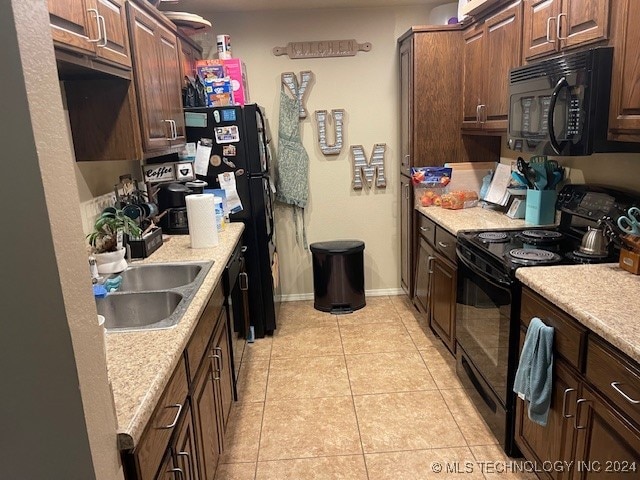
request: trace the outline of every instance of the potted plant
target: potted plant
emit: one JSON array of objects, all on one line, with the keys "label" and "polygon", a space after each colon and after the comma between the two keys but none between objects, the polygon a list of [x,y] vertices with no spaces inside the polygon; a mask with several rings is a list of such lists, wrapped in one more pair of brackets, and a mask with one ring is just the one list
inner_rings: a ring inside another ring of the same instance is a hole
[{"label": "potted plant", "polygon": [[125,258],[126,251],[123,244],[125,234],[130,238],[137,238],[141,235],[141,230],[134,220],[124,214],[122,210],[114,208],[108,208],[99,216],[94,225],[94,229],[87,237],[92,248],[94,257],[95,257],[99,273],[104,274],[120,272],[126,268],[127,264]]}]

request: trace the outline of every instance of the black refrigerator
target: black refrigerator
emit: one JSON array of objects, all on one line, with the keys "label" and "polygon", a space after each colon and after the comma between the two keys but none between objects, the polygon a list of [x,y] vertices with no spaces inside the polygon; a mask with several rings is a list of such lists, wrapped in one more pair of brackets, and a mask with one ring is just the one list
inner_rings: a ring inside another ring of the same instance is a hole
[{"label": "black refrigerator", "polygon": [[187,142],[203,142],[212,146],[206,175],[196,175],[208,183],[208,188],[221,188],[218,175],[230,171],[235,177],[237,192],[243,207],[241,211],[230,214],[230,220],[244,222],[243,244],[247,247],[245,255],[249,285],[248,289],[250,324],[253,328],[255,337],[262,338],[276,329],[278,312],[281,298],[273,212],[274,193],[272,189],[271,164],[265,118],[261,107],[255,104],[248,104],[244,106],[200,108],[185,108]]}]

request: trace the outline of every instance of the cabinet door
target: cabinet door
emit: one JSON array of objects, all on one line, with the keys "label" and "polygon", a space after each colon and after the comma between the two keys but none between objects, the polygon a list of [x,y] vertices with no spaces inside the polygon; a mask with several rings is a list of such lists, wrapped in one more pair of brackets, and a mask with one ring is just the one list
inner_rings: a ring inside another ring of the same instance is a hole
[{"label": "cabinet door", "polygon": [[213,353],[218,366],[216,367],[219,386],[221,409],[221,435],[223,440],[233,400],[233,375],[231,363],[231,356],[226,312],[222,311],[218,323],[218,327],[214,333],[213,342]]},{"label": "cabinet door", "polygon": [[577,406],[577,444],[575,460],[577,465],[573,470],[573,479],[619,478],[624,479],[638,478],[640,467],[640,431],[637,425],[632,423],[617,411],[600,400],[589,388],[585,387]]},{"label": "cabinet door", "polygon": [[412,77],[413,73],[413,36],[402,43],[400,49],[400,137],[401,173],[406,175],[410,175],[411,159],[412,154],[411,147],[413,135],[413,124],[412,120],[413,112],[413,81]]},{"label": "cabinet door", "polygon": [[181,68],[179,60],[179,48],[177,36],[162,27],[158,27],[160,55],[162,66],[164,89],[164,103],[165,121],[174,123],[170,129],[171,145],[181,144],[185,143],[185,130],[181,91],[182,85],[181,78]]},{"label": "cabinet door", "polygon": [[433,263],[436,257],[434,248],[421,236],[419,236],[417,256],[416,284],[415,289],[415,298],[421,312],[427,316],[427,323],[430,310],[431,302],[432,285],[431,278],[433,274]]},{"label": "cabinet door", "polygon": [[451,352],[455,352],[455,317],[457,270],[456,266],[438,254],[433,264],[431,306],[431,326],[441,338]]},{"label": "cabinet door", "polygon": [[412,195],[412,187],[411,182],[408,177],[401,176],[400,191],[401,198],[400,201],[401,210],[400,215],[401,263],[401,288],[412,298],[412,241],[412,218],[413,214]]},{"label": "cabinet door", "polygon": [[[519,398],[516,399],[515,437],[516,443],[527,459],[541,465],[545,462],[571,461],[574,436],[574,419],[579,380],[569,369],[564,362],[556,360],[554,366],[552,397],[547,425],[544,427],[530,420],[527,412],[528,406],[526,402]],[[567,478],[567,474],[559,471],[541,472],[540,474],[555,480]],[[524,342],[524,332],[521,332],[521,349]]]},{"label": "cabinet door", "polygon": [[612,10],[613,19],[612,28],[614,55],[612,74],[612,85],[609,124],[609,139],[618,140],[640,142],[640,78],[640,55],[638,55],[638,45],[640,45],[640,2],[633,0],[620,0]]},{"label": "cabinet door", "polygon": [[210,358],[207,358],[202,364],[196,377],[192,396],[194,429],[196,433],[198,453],[198,467],[201,480],[213,480],[221,448],[219,437],[220,430],[218,422],[218,413],[220,409],[219,400],[219,394],[217,390],[217,373]]},{"label": "cabinet door", "polygon": [[510,69],[521,65],[522,25],[522,4],[516,4],[488,19],[485,23],[486,46],[485,51],[485,60],[483,64],[484,80],[484,90],[483,101],[485,105],[483,112],[484,130],[507,130],[507,119],[509,111],[509,73]]},{"label": "cabinet door", "polygon": [[129,53],[129,43],[126,23],[125,0],[96,0],[98,12],[102,18],[103,36],[96,49],[96,55],[103,58],[127,67],[131,67],[131,59]]},{"label": "cabinet door", "polygon": [[609,0],[563,0],[563,6],[560,20],[561,44],[561,48],[570,48],[607,38],[609,30]]},{"label": "cabinet door", "polygon": [[166,94],[163,77],[162,58],[159,45],[159,26],[156,21],[134,6],[132,2],[127,2],[129,17],[129,30],[134,62],[134,74],[137,93],[141,124],[142,138],[145,151],[160,150],[169,147],[171,127],[165,115]]},{"label": "cabinet door", "polygon": [[196,439],[190,406],[187,404],[182,414],[182,419],[176,433],[175,439],[173,443],[174,463],[176,468],[180,470],[182,476],[182,480],[199,480],[199,475],[197,465]]},{"label": "cabinet door", "polygon": [[69,47],[75,50],[94,53],[96,44],[99,40],[98,14],[94,0],[48,0],[48,7],[53,40],[58,44]]},{"label": "cabinet door", "polygon": [[556,51],[558,47],[557,32],[557,27],[558,15],[560,12],[560,0],[526,0],[524,4],[523,23],[523,58],[527,60],[551,53]]},{"label": "cabinet door", "polygon": [[480,129],[480,109],[483,102],[483,85],[484,77],[483,64],[484,54],[485,32],[482,26],[476,25],[464,34],[464,81],[463,104],[463,129]]}]

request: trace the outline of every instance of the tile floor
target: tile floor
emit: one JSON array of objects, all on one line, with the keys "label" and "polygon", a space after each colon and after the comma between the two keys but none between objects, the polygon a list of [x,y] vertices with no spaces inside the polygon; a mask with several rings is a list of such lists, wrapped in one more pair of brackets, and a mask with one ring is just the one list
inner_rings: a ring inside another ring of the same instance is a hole
[{"label": "tile floor", "polygon": [[[225,439],[225,452],[220,459],[215,480],[297,480],[342,479],[347,480],[474,479],[493,478],[506,479],[535,478],[518,473],[494,473],[509,470],[508,459],[466,395],[455,374],[454,359],[433,334],[423,332],[416,319],[417,314],[406,297],[369,297],[365,308],[351,314],[338,316],[313,310],[313,301],[283,303],[278,328],[274,336],[247,345],[238,380],[240,402],[233,406]],[[457,469],[465,473],[437,472],[437,465]]]}]

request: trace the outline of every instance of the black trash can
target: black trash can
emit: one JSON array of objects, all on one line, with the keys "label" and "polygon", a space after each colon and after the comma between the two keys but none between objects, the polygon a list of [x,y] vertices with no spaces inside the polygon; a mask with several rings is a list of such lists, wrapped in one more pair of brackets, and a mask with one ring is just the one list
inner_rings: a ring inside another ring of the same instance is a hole
[{"label": "black trash can", "polygon": [[363,251],[365,247],[364,242],[356,240],[341,240],[337,241],[317,242],[310,245],[312,254],[314,289],[314,309],[335,314],[350,313],[365,306],[364,269]]}]

